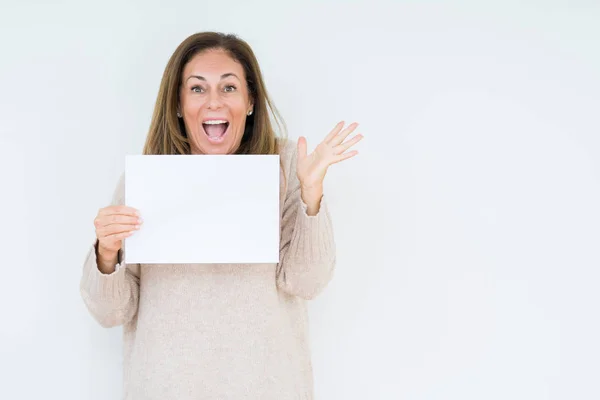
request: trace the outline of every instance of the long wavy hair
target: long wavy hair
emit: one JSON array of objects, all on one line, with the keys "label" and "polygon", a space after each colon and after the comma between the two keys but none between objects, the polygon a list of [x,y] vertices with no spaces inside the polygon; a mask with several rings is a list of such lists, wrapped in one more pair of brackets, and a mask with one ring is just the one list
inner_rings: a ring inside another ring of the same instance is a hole
[{"label": "long wavy hair", "polygon": [[[183,120],[177,117],[180,87],[182,83],[182,72],[187,63],[196,55],[207,50],[223,50],[242,65],[245,74],[248,91],[254,105],[254,113],[247,117],[241,142],[235,154],[280,154],[281,144],[287,137],[287,130],[285,122],[269,97],[256,56],[247,43],[235,35],[216,32],[200,32],[187,37],[176,49],[169,60],[163,74],[149,130],[143,150],[143,155],[157,155],[190,154],[190,139],[187,134]],[[277,134],[273,128],[271,117],[279,129]]]}]

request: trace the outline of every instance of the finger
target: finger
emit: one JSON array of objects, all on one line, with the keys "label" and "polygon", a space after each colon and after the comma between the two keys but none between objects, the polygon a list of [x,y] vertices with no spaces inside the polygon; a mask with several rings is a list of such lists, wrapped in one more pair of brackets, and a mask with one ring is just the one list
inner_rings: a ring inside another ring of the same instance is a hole
[{"label": "finger", "polygon": [[106,236],[101,240],[108,241],[116,241],[114,242],[121,240],[130,236],[135,232],[133,231],[130,231],[126,232],[117,233],[107,236]]},{"label": "finger", "polygon": [[140,217],[136,217],[125,215],[114,214],[110,215],[98,217],[94,220],[94,224],[97,228],[104,227],[115,224],[127,224],[132,225],[139,224],[143,222]]},{"label": "finger", "polygon": [[133,216],[129,214],[109,214],[99,213],[94,220],[94,226],[99,227],[117,223],[121,223],[132,224],[141,223],[142,221],[141,217],[137,216]]},{"label": "finger", "polygon": [[307,143],[306,138],[302,136],[302,137],[299,138],[298,143],[298,161],[302,160],[307,157]]},{"label": "finger", "polygon": [[334,146],[338,145],[343,142],[348,135],[355,130],[358,125],[356,122],[351,124],[345,129],[337,135],[333,137],[331,141],[330,140],[330,144]]},{"label": "finger", "polygon": [[350,140],[347,141],[335,147],[334,150],[336,154],[341,154],[343,153],[351,147],[353,146],[361,140],[363,139],[363,135],[362,134],[358,134]]},{"label": "finger", "polygon": [[104,237],[119,233],[139,230],[142,225],[120,225],[116,224],[114,225],[109,225],[108,227],[104,227],[97,229],[97,236]]},{"label": "finger", "polygon": [[327,143],[331,140],[338,134],[343,127],[344,125],[344,121],[339,121],[333,129],[326,137],[323,141]]},{"label": "finger", "polygon": [[355,150],[350,152],[342,154],[338,156],[332,161],[330,165],[338,163],[345,160],[353,157],[357,155],[359,151]]}]

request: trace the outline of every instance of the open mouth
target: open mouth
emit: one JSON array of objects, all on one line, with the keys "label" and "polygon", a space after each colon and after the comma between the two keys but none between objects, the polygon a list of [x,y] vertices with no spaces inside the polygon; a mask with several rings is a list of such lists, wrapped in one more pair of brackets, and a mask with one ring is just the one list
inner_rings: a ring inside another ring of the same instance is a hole
[{"label": "open mouth", "polygon": [[215,143],[219,143],[223,141],[225,136],[228,132],[229,122],[225,120],[213,120],[211,121],[207,121],[202,124],[203,129],[208,138],[209,141]]}]

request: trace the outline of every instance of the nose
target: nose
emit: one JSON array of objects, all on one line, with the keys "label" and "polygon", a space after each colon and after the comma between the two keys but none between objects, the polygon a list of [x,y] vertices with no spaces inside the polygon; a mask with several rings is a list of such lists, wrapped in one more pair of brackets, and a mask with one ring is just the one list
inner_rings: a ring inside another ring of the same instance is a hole
[{"label": "nose", "polygon": [[211,91],[209,94],[209,99],[208,97],[207,105],[208,109],[217,109],[221,107],[222,105],[222,100],[218,91]]}]

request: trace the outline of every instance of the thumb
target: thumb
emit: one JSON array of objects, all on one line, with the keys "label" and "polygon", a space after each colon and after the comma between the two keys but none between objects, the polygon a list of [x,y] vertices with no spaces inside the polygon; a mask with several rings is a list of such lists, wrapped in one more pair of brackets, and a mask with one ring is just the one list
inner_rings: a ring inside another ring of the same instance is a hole
[{"label": "thumb", "polygon": [[298,161],[300,161],[307,157],[307,142],[305,137],[301,136],[298,141]]}]

